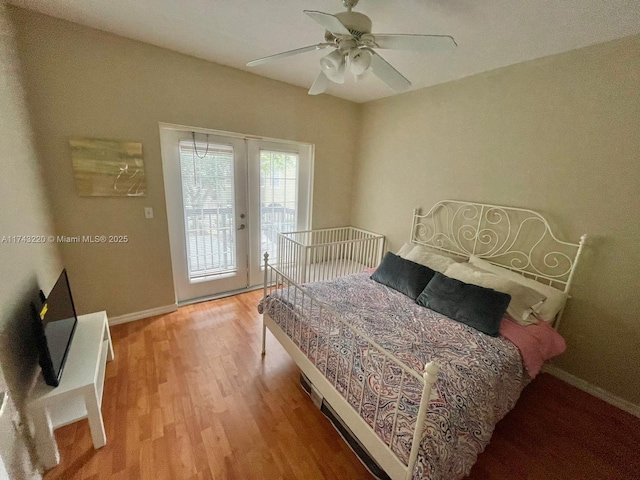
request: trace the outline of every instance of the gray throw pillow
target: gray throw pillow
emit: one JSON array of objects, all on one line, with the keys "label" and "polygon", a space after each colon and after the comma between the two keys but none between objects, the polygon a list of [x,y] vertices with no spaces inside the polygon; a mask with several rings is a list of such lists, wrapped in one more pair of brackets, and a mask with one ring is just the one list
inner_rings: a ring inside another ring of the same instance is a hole
[{"label": "gray throw pillow", "polygon": [[495,337],[499,336],[500,324],[511,299],[511,295],[486,288],[465,283],[436,272],[431,280],[417,298],[416,303],[442,314],[454,320],[467,325],[488,335]]},{"label": "gray throw pillow", "polygon": [[377,282],[396,290],[415,300],[425,288],[436,272],[430,268],[405,259],[390,252],[387,252],[379,266],[370,278]]}]

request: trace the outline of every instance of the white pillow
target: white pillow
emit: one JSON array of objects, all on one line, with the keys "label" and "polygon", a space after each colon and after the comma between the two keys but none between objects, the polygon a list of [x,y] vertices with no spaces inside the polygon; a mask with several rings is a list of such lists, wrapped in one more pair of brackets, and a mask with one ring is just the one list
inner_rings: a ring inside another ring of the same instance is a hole
[{"label": "white pillow", "polygon": [[401,248],[398,251],[396,255],[406,259],[407,254],[416,246],[408,242],[405,242]]},{"label": "white pillow", "polygon": [[435,253],[426,247],[421,245],[417,245],[406,255],[406,259],[426,266],[443,274],[447,268],[451,265],[459,262],[443,254]]},{"label": "white pillow", "polygon": [[549,285],[546,285],[529,278],[523,276],[517,273],[492,264],[475,256],[469,257],[469,263],[489,272],[502,276],[505,278],[521,284],[537,291],[546,296],[546,299],[541,306],[536,312],[538,317],[548,322],[552,322],[558,313],[564,306],[569,295]]},{"label": "white pillow", "polygon": [[446,276],[471,284],[509,294],[512,297],[507,309],[508,315],[519,324],[524,326],[535,323],[538,321],[534,314],[538,308],[542,305],[546,297],[541,293],[533,289],[500,276],[486,271],[467,263],[457,263],[449,266],[445,272]]}]

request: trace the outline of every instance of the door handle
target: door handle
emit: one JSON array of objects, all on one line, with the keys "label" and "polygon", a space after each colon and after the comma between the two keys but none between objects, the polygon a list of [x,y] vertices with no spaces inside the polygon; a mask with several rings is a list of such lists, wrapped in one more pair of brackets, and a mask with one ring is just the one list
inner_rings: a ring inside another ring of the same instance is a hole
[{"label": "door handle", "polygon": [[246,224],[241,224],[237,230],[244,230],[246,228],[245,225]]}]

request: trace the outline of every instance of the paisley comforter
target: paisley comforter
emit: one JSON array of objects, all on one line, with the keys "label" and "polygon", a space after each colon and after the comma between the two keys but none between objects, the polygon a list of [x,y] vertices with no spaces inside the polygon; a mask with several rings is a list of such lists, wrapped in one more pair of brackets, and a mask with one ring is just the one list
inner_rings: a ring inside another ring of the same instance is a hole
[{"label": "paisley comforter", "polygon": [[[518,348],[503,337],[491,337],[414,303],[409,297],[375,282],[363,273],[325,282],[306,284],[305,289],[317,299],[328,305],[344,320],[368,336],[407,365],[419,372],[428,361],[436,361],[441,369],[432,392],[420,452],[413,474],[414,479],[453,480],[462,478],[468,474],[478,455],[488,443],[496,423],[514,406],[523,388],[529,382]],[[401,370],[382,356],[367,351],[366,342],[335,321],[319,315],[317,305],[300,296],[293,302],[293,289],[275,291],[260,303],[259,310],[266,311],[328,379],[335,384],[338,391],[359,414],[404,462],[408,463],[415,423],[422,390],[420,382],[406,374],[401,382]],[[398,396],[402,398],[395,421],[395,407]],[[305,315],[300,315],[299,305],[305,302]]]}]

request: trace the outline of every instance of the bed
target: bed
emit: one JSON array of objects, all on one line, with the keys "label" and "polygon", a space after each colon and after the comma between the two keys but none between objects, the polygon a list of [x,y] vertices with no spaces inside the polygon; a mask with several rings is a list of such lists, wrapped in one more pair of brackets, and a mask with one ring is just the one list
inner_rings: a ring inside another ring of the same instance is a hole
[{"label": "bed", "polygon": [[[489,440],[496,424],[515,404],[521,392],[533,376],[530,357],[518,336],[535,328],[534,343],[540,342],[540,332],[552,339],[564,308],[564,301],[547,310],[556,293],[566,301],[586,237],[575,243],[558,240],[545,219],[532,210],[456,201],[441,201],[423,215],[417,208],[412,215],[410,242],[403,247],[406,258],[387,253],[377,270],[301,285],[270,264],[265,254],[265,296],[258,309],[263,313],[263,355],[267,327],[276,337],[312,384],[315,395],[327,403],[375,462],[393,479],[463,479]],[[465,270],[470,275],[489,278],[492,268],[499,271],[493,276],[516,275],[518,284],[531,282],[547,293],[531,312],[534,324],[501,319],[500,333],[483,331],[446,315],[427,293],[436,282],[452,282],[499,299],[510,308],[513,296],[467,283],[456,277],[456,270]],[[417,298],[372,278],[383,276],[389,261],[413,266],[417,249],[419,256],[445,256],[451,260],[448,266],[438,265],[427,285]],[[543,313],[549,318],[538,320]]]}]

